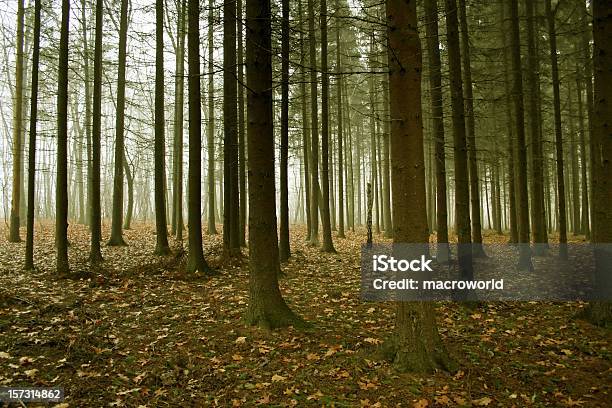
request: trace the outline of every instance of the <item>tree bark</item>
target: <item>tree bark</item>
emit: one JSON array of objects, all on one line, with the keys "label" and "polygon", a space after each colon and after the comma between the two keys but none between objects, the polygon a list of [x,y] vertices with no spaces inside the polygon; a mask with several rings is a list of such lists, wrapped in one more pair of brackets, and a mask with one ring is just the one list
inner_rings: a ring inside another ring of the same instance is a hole
[{"label": "tree bark", "polygon": [[559,233],[560,252],[559,254],[562,259],[567,259],[567,232],[565,187],[563,143],[561,119],[560,97],[559,82],[559,74],[558,70],[555,19],[551,6],[551,0],[546,0],[546,15],[548,24],[549,44],[552,72],[553,98],[556,154],[557,158],[556,174],[557,178],[557,199],[558,211]]},{"label": "tree bark", "polygon": [[201,118],[200,91],[200,54],[199,46],[200,42],[199,33],[199,0],[188,0],[188,87],[189,109],[188,115],[189,125],[189,158],[188,181],[188,234],[189,248],[187,264],[187,273],[194,273],[199,272],[209,275],[215,274],[213,270],[209,267],[204,257],[202,246],[201,217]]},{"label": "tree bark", "polygon": [[[420,42],[417,28],[416,1],[388,0],[386,4],[387,32],[389,43],[389,77],[391,130],[390,137],[391,147],[394,238],[394,243],[428,243],[426,207],[423,141],[421,115],[421,57]],[[398,302],[394,332],[384,347],[397,368],[402,371],[412,371],[429,372],[437,368],[448,369],[452,368],[452,364],[439,335],[435,319],[433,304],[429,302]],[[414,95],[407,100],[404,95]]]},{"label": "tree bark", "polygon": [[34,39],[32,63],[31,86],[31,99],[29,137],[28,172],[28,184],[27,223],[25,261],[25,270],[34,270],[33,252],[34,246],[34,222],[35,188],[36,154],[36,147],[38,100],[38,74],[40,54],[41,9],[41,0],[35,0]]},{"label": "tree bark", "polygon": [[278,284],[279,261],[275,201],[273,115],[272,98],[271,9],[269,0],[246,0],[247,25],[246,48],[247,82],[248,89],[247,96],[249,176],[248,180],[249,206],[249,303],[245,319],[251,324],[266,328],[272,328],[302,324],[301,320],[289,309],[282,296]]},{"label": "tree bark", "polygon": [[245,122],[244,99],[244,77],[243,36],[243,4],[242,0],[237,0],[236,4],[237,22],[237,47],[238,91],[238,133],[239,155],[239,199],[240,203],[239,214],[240,219],[239,232],[239,240],[241,246],[246,246],[246,240],[245,236],[246,228],[247,203],[248,199],[246,189],[246,169]]},{"label": "tree bark", "polygon": [[24,70],[23,65],[24,55],[24,0],[18,0],[17,5],[17,22],[16,45],[15,89],[13,103],[13,169],[12,191],[9,242],[21,242],[20,233],[20,216],[22,176],[21,172],[22,164],[22,126],[23,120],[22,116],[23,106],[23,78]]},{"label": "tree bark", "polygon": [[124,135],[125,131],[124,127],[125,113],[126,58],[128,19],[128,0],[121,0],[120,24],[119,33],[119,48],[118,71],[116,112],[116,136],[114,156],[115,160],[114,169],[113,198],[111,230],[111,236],[107,244],[109,246],[125,246],[126,244],[122,235],[123,213],[123,196],[124,170],[123,166],[125,143]]},{"label": "tree bark", "polygon": [[527,191],[527,169],[524,116],[522,73],[520,50],[519,17],[518,12],[518,0],[510,0],[510,6],[511,28],[511,47],[512,73],[513,85],[512,89],[515,118],[516,144],[516,164],[517,175],[516,186],[518,207],[517,205],[519,256],[518,268],[521,270],[532,270],[533,266],[531,260],[531,251],[529,237],[529,211]]},{"label": "tree bark", "polygon": [[288,260],[291,254],[289,236],[289,209],[288,186],[288,154],[289,132],[289,45],[290,38],[289,23],[289,0],[282,0],[282,9],[281,32],[282,41],[281,48],[281,108],[280,151],[280,220],[279,243],[279,255],[281,263]]},{"label": "tree bark", "polygon": [[321,50],[321,114],[321,148],[322,172],[321,176],[322,182],[322,198],[321,213],[323,234],[322,251],[327,252],[336,252],[333,245],[331,228],[330,211],[330,183],[329,178],[330,174],[329,167],[330,163],[329,156],[329,82],[327,40],[328,42],[327,23],[327,0],[320,0]]},{"label": "tree bark", "polygon": [[60,34],[58,72],[57,121],[57,173],[56,196],[56,245],[57,249],[56,268],[58,275],[64,275],[69,273],[68,246],[68,238],[67,234],[68,224],[68,170],[67,166],[68,158],[68,61],[70,0],[62,0],[62,16]]},{"label": "tree bark", "polygon": [[319,162],[318,158],[319,142],[318,126],[317,71],[315,23],[314,0],[308,0],[308,12],[309,28],[308,26],[309,38],[310,88],[311,110],[311,166],[310,170],[311,174],[311,197],[310,201],[311,207],[311,226],[310,243],[315,246],[319,244],[318,229],[319,231],[319,198],[318,193],[320,189],[319,182]]},{"label": "tree bark", "polygon": [[461,62],[457,16],[458,12],[455,0],[445,0],[445,5],[447,32],[448,60],[450,74],[452,121],[454,145],[455,195],[455,221],[458,245],[458,259],[462,277],[466,280],[472,280],[473,271],[472,267],[471,232],[469,200],[470,198],[468,172],[468,150],[466,136],[465,115],[462,85]]},{"label": "tree bark", "polygon": [[444,117],[442,96],[441,67],[438,27],[438,9],[437,0],[426,0],[424,4],[425,10],[425,20],[428,60],[431,110],[432,114],[432,133],[435,139],[436,188],[436,218],[437,248],[437,260],[442,263],[447,262],[450,258],[450,250],[448,244],[448,218],[446,202],[447,191],[446,180]]},{"label": "tree bark", "polygon": [[164,100],[164,52],[163,48],[164,40],[163,34],[164,28],[164,21],[163,0],[156,0],[156,53],[155,76],[155,118],[154,122],[155,130],[154,156],[155,200],[156,236],[156,247],[154,253],[157,255],[166,255],[170,253],[167,235],[167,227],[164,180],[165,178],[165,123]]},{"label": "tree bark", "polygon": [[531,201],[531,211],[533,238],[535,244],[534,255],[545,255],[548,242],[546,223],[546,216],[544,204],[544,192],[543,183],[544,177],[542,167],[543,161],[542,144],[539,125],[540,119],[539,102],[539,74],[540,66],[535,41],[536,35],[535,24],[536,20],[534,0],[525,0],[525,7],[527,11],[527,43],[528,47],[527,62],[527,83],[529,90],[528,102],[529,106],[529,129],[532,148]]},{"label": "tree bark", "polygon": [[472,256],[477,257],[486,257],[482,244],[482,230],[480,196],[477,157],[473,95],[469,38],[465,0],[459,0],[459,6],[461,30],[462,60],[463,69],[464,95],[466,122],[469,180],[470,185],[471,217],[472,249]]},{"label": "tree bark", "polygon": [[223,238],[225,255],[232,257],[240,254],[239,226],[239,215],[238,164],[237,99],[236,39],[236,1],[224,1],[223,6],[224,23],[223,52],[223,119],[224,141],[224,164],[223,215]]},{"label": "tree bark", "polygon": [[208,213],[207,222],[208,220],[207,233],[210,235],[217,235],[216,224],[216,212],[215,159],[215,140],[214,142],[215,128],[214,95],[214,62],[213,58],[214,52],[214,40],[213,36],[214,30],[214,0],[209,0],[208,7],[209,7],[208,22],[208,115],[207,138],[207,144],[208,172],[207,176],[208,182]]},{"label": "tree bark", "polygon": [[336,26],[335,34],[336,44],[336,66],[337,78],[336,82],[337,124],[338,150],[338,237],[345,238],[344,187],[344,165],[343,150],[344,146],[343,135],[343,106],[342,92],[343,86],[341,52],[342,52],[341,37],[340,0],[335,0]]}]

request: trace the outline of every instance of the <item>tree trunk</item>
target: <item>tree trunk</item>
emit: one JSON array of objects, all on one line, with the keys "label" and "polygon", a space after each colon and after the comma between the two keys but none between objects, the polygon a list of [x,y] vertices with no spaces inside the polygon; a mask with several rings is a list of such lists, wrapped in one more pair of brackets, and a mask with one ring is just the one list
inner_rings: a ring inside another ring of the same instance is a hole
[{"label": "tree trunk", "polygon": [[173,210],[173,232],[178,241],[182,241],[184,225],[183,216],[183,161],[184,101],[184,76],[185,42],[186,0],[179,0],[177,8],[178,19],[177,28],[176,76],[175,83],[174,132],[174,157]]},{"label": "tree trunk", "polygon": [[511,48],[513,88],[512,88],[515,118],[516,144],[516,166],[517,174],[516,187],[517,195],[516,199],[518,203],[518,227],[519,259],[518,268],[522,270],[532,270],[531,253],[529,237],[529,211],[527,191],[527,168],[525,134],[524,119],[523,88],[522,83],[522,71],[520,53],[520,41],[518,7],[518,0],[510,0],[511,34]]},{"label": "tree trunk", "polygon": [[441,66],[438,27],[438,11],[437,0],[426,0],[424,4],[425,10],[425,20],[428,60],[431,110],[433,127],[432,132],[435,142],[436,186],[436,207],[437,257],[438,261],[442,263],[447,262],[450,257],[448,242],[448,219],[446,201],[447,192],[446,179],[445,150],[444,119],[441,76]]},{"label": "tree trunk", "polygon": [[124,156],[123,160],[125,176],[127,184],[128,191],[127,192],[128,199],[127,204],[127,208],[123,228],[125,230],[131,229],[131,223],[133,215],[134,199],[134,180],[135,176],[130,169],[127,159],[127,152]]},{"label": "tree trunk", "polygon": [[16,46],[15,88],[13,104],[13,174],[9,242],[21,242],[20,233],[20,216],[22,177],[21,171],[22,149],[22,126],[23,120],[22,116],[23,106],[23,78],[24,70],[23,66],[24,56],[24,0],[18,0],[17,5],[17,23]]},{"label": "tree trunk", "polygon": [[314,0],[308,0],[309,42],[310,83],[311,113],[311,180],[311,197],[310,201],[311,205],[311,225],[312,229],[310,234],[311,244],[316,246],[319,242],[318,232],[319,226],[319,201],[318,192],[320,189],[319,185],[318,150],[319,150],[318,143],[318,120],[317,77],[316,43],[315,32],[315,23]]},{"label": "tree trunk", "polygon": [[330,163],[329,156],[329,84],[328,61],[327,42],[328,38],[327,33],[327,0],[320,0],[321,50],[321,80],[322,84],[321,109],[321,148],[322,172],[321,176],[322,182],[322,200],[321,213],[323,234],[322,251],[327,252],[336,252],[333,245],[331,228],[330,211],[330,185],[329,178],[330,174],[329,167]]},{"label": "tree trunk", "polygon": [[56,196],[56,245],[57,249],[56,268],[58,275],[64,275],[69,273],[68,248],[68,238],[67,234],[68,224],[68,171],[67,167],[68,157],[68,62],[70,1],[62,0],[62,17],[60,33],[58,73],[57,120],[57,173]]},{"label": "tree trunk", "polygon": [[213,36],[214,30],[214,11],[215,9],[213,0],[209,0],[208,29],[208,123],[207,132],[208,172],[207,176],[208,182],[208,219],[207,234],[212,235],[217,234],[216,225],[216,210],[215,161],[215,141],[214,143],[215,127],[214,96],[214,40]]},{"label": "tree trunk", "polygon": [[[594,44],[593,57],[594,87],[593,143],[595,160],[592,164],[593,180],[593,223],[592,242],[596,244],[595,259],[597,271],[598,285],[603,294],[609,294],[612,283],[612,251],[609,246],[612,241],[612,214],[609,210],[609,205],[612,199],[612,165],[611,160],[612,148],[612,44],[609,40],[612,36],[612,6],[607,0],[593,0],[593,40]],[[607,301],[590,303],[586,311],[586,317],[593,323],[604,326],[609,326],[612,322],[612,302]]]},{"label": "tree trunk", "polygon": [[[389,0],[386,4],[387,32],[389,43],[389,76],[391,131],[390,135],[392,172],[391,178],[393,198],[394,243],[428,243],[426,206],[423,139],[421,116],[421,56],[420,43],[417,27],[416,1]],[[385,348],[398,370],[428,372],[438,368],[447,369],[451,368],[450,360],[438,332],[432,302],[397,302],[397,311],[394,331]],[[414,95],[407,100],[404,95]]]},{"label": "tree trunk", "polygon": [[110,246],[125,246],[126,244],[122,235],[123,211],[123,194],[124,172],[123,163],[125,146],[124,131],[125,109],[126,62],[127,33],[128,25],[128,0],[121,0],[119,39],[118,79],[117,92],[116,115],[116,136],[114,156],[115,160],[114,169],[113,200],[111,231],[111,236],[107,244]]},{"label": "tree trunk", "polygon": [[35,187],[36,155],[36,147],[38,100],[38,75],[40,52],[41,11],[41,0],[35,0],[35,6],[34,29],[34,39],[32,63],[31,86],[31,99],[29,137],[28,172],[28,184],[27,223],[25,260],[25,270],[34,270],[33,252],[34,246],[34,221]]},{"label": "tree trunk", "polygon": [[516,190],[514,158],[515,154],[513,137],[514,133],[514,128],[512,101],[511,94],[511,81],[509,68],[511,61],[509,50],[510,46],[507,32],[510,32],[510,23],[507,17],[507,6],[503,3],[500,8],[501,10],[501,22],[503,29],[501,29],[503,49],[504,73],[505,105],[507,134],[508,142],[507,148],[508,162],[508,208],[509,212],[508,221],[510,232],[509,243],[518,243],[517,215],[516,202]]},{"label": "tree trunk", "polygon": [[282,9],[281,32],[282,41],[281,50],[281,108],[280,151],[280,220],[279,243],[279,255],[281,263],[288,260],[291,254],[289,236],[289,209],[288,186],[288,154],[289,132],[289,46],[290,39],[289,24],[289,0],[282,0]]},{"label": "tree trunk", "polygon": [[557,166],[557,198],[559,229],[560,257],[567,260],[567,232],[566,209],[566,198],[565,193],[563,141],[562,134],[559,81],[557,57],[556,34],[554,16],[551,6],[551,0],[546,0],[546,14],[548,25],[549,42],[552,71],[553,99],[554,113],[555,139]]},{"label": "tree trunk", "polygon": [[223,213],[223,238],[225,255],[232,257],[240,254],[239,224],[238,155],[237,114],[237,93],[236,44],[236,1],[224,1],[223,6],[224,35],[223,40],[223,91],[224,95],[223,102],[224,157],[223,164],[224,168]]},{"label": "tree trunk", "polygon": [[94,54],[94,81],[93,85],[92,128],[92,153],[91,176],[91,206],[90,217],[91,243],[89,259],[91,263],[95,265],[101,263],[103,260],[100,248],[101,234],[101,209],[100,176],[101,167],[100,163],[101,149],[101,110],[102,88],[102,61],[103,52],[102,47],[103,25],[103,0],[96,0],[96,24]]},{"label": "tree trunk", "polygon": [[390,158],[389,137],[390,129],[389,106],[389,87],[388,78],[384,77],[382,81],[383,85],[383,114],[384,122],[382,138],[383,136],[382,156],[382,182],[384,195],[383,196],[384,226],[385,234],[383,235],[387,238],[393,238],[393,228],[391,210],[391,199],[390,164],[389,162]]},{"label": "tree trunk", "polygon": [[532,149],[531,202],[531,212],[533,236],[535,255],[545,255],[548,242],[546,224],[546,216],[544,204],[543,172],[542,167],[543,162],[542,143],[540,136],[540,112],[538,100],[540,96],[539,91],[539,77],[540,65],[535,43],[536,35],[535,25],[536,20],[534,0],[525,0],[525,7],[527,11],[527,43],[528,47],[527,64],[527,83],[529,90],[529,96],[528,100],[529,106],[529,127]]},{"label": "tree trunk", "polygon": [[581,213],[581,222],[580,229],[587,239],[590,237],[589,228],[589,205],[587,181],[587,171],[586,148],[583,105],[582,90],[582,81],[580,77],[580,72],[577,66],[577,74],[576,83],[578,106],[579,140],[580,144],[580,155],[581,187],[581,196],[582,200]]},{"label": "tree trunk", "polygon": [[248,180],[249,206],[249,303],[245,319],[251,324],[266,328],[272,328],[301,324],[301,320],[289,309],[282,296],[278,284],[279,259],[277,235],[275,197],[272,80],[271,8],[269,0],[247,0],[246,5],[247,21],[246,54],[248,91],[247,95],[249,176]]},{"label": "tree trunk", "polygon": [[467,17],[465,0],[459,0],[459,7],[461,27],[462,62],[463,68],[464,95],[465,107],[468,155],[468,163],[470,190],[471,212],[472,256],[477,257],[486,257],[482,244],[482,230],[480,209],[481,211],[478,173],[474,110],[472,77],[471,72],[471,63]]},{"label": "tree trunk", "polygon": [[163,0],[156,0],[156,53],[155,76],[155,118],[154,122],[155,128],[154,158],[155,200],[156,236],[156,247],[154,253],[157,255],[166,255],[170,253],[170,249],[168,244],[164,181],[165,177],[165,140],[164,85],[164,58],[163,41],[164,19]]},{"label": "tree trunk", "polygon": [[457,16],[457,6],[455,0],[445,0],[445,6],[447,30],[448,60],[450,76],[452,117],[454,146],[455,186],[455,221],[458,244],[458,260],[462,278],[466,280],[472,280],[472,261],[469,192],[468,167],[468,156],[462,85],[461,62]]},{"label": "tree trunk", "polygon": [[337,78],[336,82],[337,124],[338,150],[338,237],[345,238],[345,230],[344,195],[344,166],[343,151],[344,145],[343,136],[343,101],[342,97],[343,89],[342,66],[341,55],[342,50],[341,41],[341,30],[340,7],[339,0],[335,0],[336,26],[335,34],[336,44],[336,66]]},{"label": "tree trunk", "polygon": [[307,105],[308,97],[306,83],[306,54],[304,44],[304,30],[305,32],[302,4],[303,0],[298,0],[298,11],[300,22],[300,68],[301,106],[303,155],[304,171],[305,201],[305,206],[307,229],[306,241],[310,241],[312,229],[311,202],[310,170],[310,154],[309,119],[307,109]]},{"label": "tree trunk", "polygon": [[199,0],[188,0],[188,88],[189,110],[188,116],[189,124],[189,158],[188,181],[188,236],[189,248],[187,264],[187,273],[194,273],[199,272],[209,275],[215,274],[204,258],[202,246],[201,217],[201,117],[200,90],[200,54],[199,46],[200,42],[199,33]]},{"label": "tree trunk", "polygon": [[245,236],[246,228],[247,203],[248,199],[246,189],[246,175],[245,130],[244,92],[244,71],[243,67],[244,63],[243,52],[243,4],[242,0],[237,0],[236,4],[237,22],[237,33],[238,95],[238,133],[239,155],[239,199],[240,203],[239,214],[240,219],[239,226],[239,240],[241,246],[246,246],[246,240]]}]

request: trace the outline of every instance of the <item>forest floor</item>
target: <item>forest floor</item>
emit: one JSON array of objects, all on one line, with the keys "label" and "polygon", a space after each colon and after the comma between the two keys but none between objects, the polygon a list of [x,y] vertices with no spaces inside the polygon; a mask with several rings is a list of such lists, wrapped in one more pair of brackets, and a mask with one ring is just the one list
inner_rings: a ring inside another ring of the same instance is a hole
[{"label": "forest floor", "polygon": [[[54,273],[54,228],[50,223],[36,223],[36,272],[23,272],[24,245],[6,242],[7,228],[0,229],[0,386],[62,386],[67,397],[61,407],[101,407],[105,406],[150,407],[231,406],[393,406],[420,407],[491,406],[517,407],[562,406],[595,407],[610,406],[612,378],[610,332],[574,318],[583,303],[499,302],[484,304],[473,310],[451,303],[438,303],[438,318],[442,337],[461,368],[459,372],[422,375],[396,373],[391,364],[377,358],[377,346],[393,331],[394,304],[360,301],[360,246],[365,238],[365,230],[334,241],[339,254],[326,254],[304,244],[304,227],[292,228],[292,259],[282,267],[287,276],[281,279],[281,289],[290,307],[314,326],[305,330],[285,329],[270,332],[246,326],[241,319],[248,301],[248,268],[246,260],[240,265],[220,265],[221,235],[204,237],[207,256],[222,274],[213,278],[186,278],[180,271],[181,257],[158,258],[152,255],[155,243],[153,225],[138,224],[124,234],[129,247],[103,247],[104,268],[92,271],[88,265],[88,227],[72,224],[69,231],[71,268],[80,278],[58,279]],[[502,237],[487,233],[486,241],[502,241]]]}]

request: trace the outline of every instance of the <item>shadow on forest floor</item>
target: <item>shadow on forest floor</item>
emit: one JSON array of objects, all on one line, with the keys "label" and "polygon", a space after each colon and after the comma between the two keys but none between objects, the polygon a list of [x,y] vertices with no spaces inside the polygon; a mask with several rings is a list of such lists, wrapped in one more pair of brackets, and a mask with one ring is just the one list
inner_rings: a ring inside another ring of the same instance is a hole
[{"label": "shadow on forest floor", "polygon": [[[304,227],[292,228],[292,259],[283,266],[282,292],[292,308],[316,327],[309,331],[285,330],[267,332],[245,326],[241,320],[248,301],[248,266],[245,258],[241,264],[222,261],[222,235],[204,236],[206,257],[223,272],[219,277],[191,280],[179,271],[185,254],[154,257],[154,226],[141,224],[124,233],[129,247],[103,247],[105,262],[102,268],[90,271],[87,261],[89,246],[87,226],[70,225],[70,259],[73,270],[86,273],[82,279],[56,279],[54,271],[53,225],[40,222],[36,227],[35,272],[22,271],[24,244],[7,243],[5,230],[0,230],[0,386],[63,386],[69,407],[134,406],[252,406],[256,405],[303,406],[402,406],[435,407],[458,406],[609,406],[611,379],[610,332],[573,318],[585,305],[581,303],[501,302],[483,304],[472,310],[450,303],[438,303],[441,336],[461,366],[460,372],[428,375],[398,374],[389,363],[374,358],[377,347],[393,328],[393,303],[362,302],[359,297],[360,267],[360,246],[365,239],[365,230],[334,242],[339,254],[324,254],[304,243]],[[507,238],[486,233],[485,242],[503,242]]]}]

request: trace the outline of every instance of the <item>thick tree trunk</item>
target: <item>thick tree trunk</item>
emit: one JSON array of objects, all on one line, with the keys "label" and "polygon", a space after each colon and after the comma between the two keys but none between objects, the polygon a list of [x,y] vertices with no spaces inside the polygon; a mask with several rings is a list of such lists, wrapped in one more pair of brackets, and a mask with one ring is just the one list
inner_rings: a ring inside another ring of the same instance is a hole
[{"label": "thick tree trunk", "polygon": [[282,296],[278,284],[279,259],[277,233],[275,198],[273,120],[272,93],[271,12],[270,0],[246,0],[247,25],[246,49],[247,75],[247,85],[249,90],[247,94],[249,176],[248,180],[249,204],[249,303],[245,319],[251,324],[266,328],[271,328],[302,324],[301,320],[289,309]]},{"label": "thick tree trunk", "polygon": [[[390,136],[391,148],[394,237],[394,243],[428,243],[426,207],[423,141],[420,98],[421,92],[421,57],[420,42],[417,29],[416,1],[388,0],[386,4],[387,30],[389,41],[389,76],[391,131]],[[439,335],[435,319],[433,304],[428,302],[398,302],[394,332],[384,347],[399,370],[429,372],[437,368],[448,369],[452,368],[452,364]],[[414,95],[407,100],[404,95]]]},{"label": "thick tree trunk", "polygon": [[9,242],[21,242],[20,233],[20,216],[22,177],[21,169],[22,167],[22,140],[23,134],[22,130],[23,92],[23,78],[24,70],[23,66],[24,56],[24,0],[18,0],[17,5],[17,23],[16,44],[15,89],[13,101],[13,169],[12,191]]},{"label": "thick tree trunk", "polygon": [[466,280],[472,280],[473,271],[472,266],[471,231],[469,202],[468,153],[464,112],[464,104],[462,86],[461,62],[456,0],[445,0],[445,5],[447,32],[448,58],[451,88],[452,128],[453,126],[455,185],[455,221],[458,246],[458,259],[462,277]]},{"label": "thick tree trunk", "polygon": [[34,270],[33,252],[34,248],[34,221],[35,187],[36,155],[36,147],[38,100],[38,74],[40,54],[41,9],[41,0],[35,0],[35,6],[34,29],[34,39],[32,63],[31,88],[31,99],[29,137],[28,172],[28,184],[27,223],[25,261],[25,270]]},{"label": "thick tree trunk", "polygon": [[[593,36],[594,46],[593,55],[594,89],[593,141],[592,145],[596,150],[593,157],[597,159],[592,163],[593,181],[593,223],[592,242],[596,245],[595,258],[597,271],[598,283],[602,293],[610,293],[612,285],[612,251],[609,246],[612,241],[612,214],[609,209],[609,205],[612,199],[612,129],[612,44],[609,40],[612,36],[612,5],[606,0],[593,0]],[[608,301],[590,303],[586,311],[586,317],[593,323],[604,326],[610,326],[612,322],[612,303]]]},{"label": "thick tree trunk", "polygon": [[187,264],[187,273],[194,273],[199,272],[210,275],[214,272],[208,265],[204,258],[202,245],[201,216],[201,116],[200,89],[200,54],[199,46],[200,42],[199,33],[199,0],[188,0],[188,89],[189,111],[188,115],[189,125],[189,158],[188,181],[188,236],[189,248]]},{"label": "thick tree trunk", "polygon": [[125,118],[125,97],[126,75],[126,56],[127,40],[128,18],[128,0],[121,0],[120,24],[119,35],[119,49],[116,115],[116,136],[114,156],[115,161],[114,168],[113,199],[111,230],[111,236],[107,244],[110,246],[122,246],[126,245],[122,235],[123,217],[124,165],[123,167],[125,144],[125,126],[124,122]]},{"label": "thick tree trunk", "polygon": [[68,238],[67,234],[68,224],[68,170],[67,166],[68,158],[68,61],[70,0],[62,0],[62,18],[60,32],[58,75],[57,118],[57,173],[56,196],[56,245],[57,249],[56,268],[58,275],[64,275],[69,273],[68,248]]},{"label": "thick tree trunk", "polygon": [[517,213],[518,223],[519,262],[518,267],[522,270],[532,270],[531,253],[529,237],[529,211],[527,191],[527,168],[524,117],[522,74],[520,51],[519,19],[518,10],[518,0],[510,0],[510,6],[511,28],[511,46],[512,72],[513,86],[512,91],[514,104],[516,140],[516,170],[517,175],[516,186]]}]

